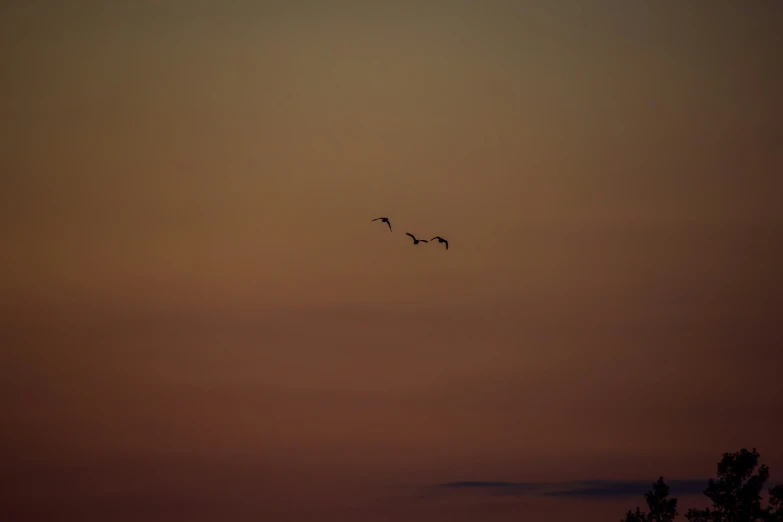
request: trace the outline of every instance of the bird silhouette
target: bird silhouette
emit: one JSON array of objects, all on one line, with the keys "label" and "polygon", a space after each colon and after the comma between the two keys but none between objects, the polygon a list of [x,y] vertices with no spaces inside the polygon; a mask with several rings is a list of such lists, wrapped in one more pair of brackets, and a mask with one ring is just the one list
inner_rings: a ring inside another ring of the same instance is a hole
[{"label": "bird silhouette", "polygon": [[426,243],[428,242],[427,240],[423,240],[417,239],[414,235],[410,233],[406,233],[406,235],[410,236],[413,240],[413,244],[415,245],[419,243],[420,242]]},{"label": "bird silhouette", "polygon": [[445,243],[445,244],[447,251],[449,247],[448,245],[448,241],[443,238],[439,236],[434,236],[430,241],[437,239],[439,243]]},{"label": "bird silhouette", "polygon": [[384,223],[386,223],[389,227],[391,233],[392,229],[389,219],[386,217],[380,217],[372,220],[373,221],[380,220]]}]

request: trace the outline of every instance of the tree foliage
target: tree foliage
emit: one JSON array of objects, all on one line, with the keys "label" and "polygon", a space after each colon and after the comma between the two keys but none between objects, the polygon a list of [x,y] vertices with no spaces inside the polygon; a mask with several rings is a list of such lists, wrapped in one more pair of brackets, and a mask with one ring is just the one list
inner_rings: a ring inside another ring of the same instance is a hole
[{"label": "tree foliage", "polygon": [[672,522],[677,515],[677,499],[673,498],[667,498],[669,494],[669,488],[664,482],[661,476],[657,482],[652,484],[652,490],[645,493],[645,498],[649,511],[645,513],[637,507],[635,512],[628,511],[625,518],[620,522]]},{"label": "tree foliage", "polygon": [[769,490],[769,494],[768,519],[769,522],[783,522],[783,485],[777,485],[777,486]]},{"label": "tree foliage", "polygon": [[751,452],[744,448],[737,452],[724,454],[717,467],[717,480],[710,479],[704,493],[712,502],[712,506],[704,509],[690,509],[685,516],[691,522],[763,522],[769,520],[770,510],[761,507],[761,494],[764,484],[769,477],[769,468],[764,465],[758,466],[759,454],[754,447]]},{"label": "tree foliage", "polygon": [[[769,477],[769,467],[759,464],[759,454],[754,447],[751,452],[744,448],[737,452],[724,454],[717,466],[717,479],[710,479],[704,492],[711,502],[711,506],[703,509],[689,509],[685,516],[689,522],[783,522],[783,484],[768,490],[769,497],[766,507],[762,507],[762,492],[765,484]],[[662,477],[645,496],[649,511],[644,513],[637,507],[635,511],[628,511],[622,522],[672,522],[677,515],[677,498],[668,498],[669,490]]]}]

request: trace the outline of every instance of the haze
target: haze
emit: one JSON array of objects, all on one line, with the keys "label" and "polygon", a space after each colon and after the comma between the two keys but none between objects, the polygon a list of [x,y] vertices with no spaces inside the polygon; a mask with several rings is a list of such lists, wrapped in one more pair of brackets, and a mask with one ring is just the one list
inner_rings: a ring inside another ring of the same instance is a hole
[{"label": "haze", "polygon": [[[783,5],[776,2],[477,2],[359,3],[206,1],[56,2],[4,1],[0,7],[0,230],[1,460],[9,482],[8,520],[242,521],[247,520],[617,520],[643,498],[567,498],[433,493],[436,484],[470,480],[548,482],[708,478],[722,452],[756,446],[777,477],[783,470],[783,395],[780,388],[783,238],[783,72]],[[448,238],[448,253],[438,244],[413,246],[404,233]],[[389,215],[395,232],[370,219]]]}]

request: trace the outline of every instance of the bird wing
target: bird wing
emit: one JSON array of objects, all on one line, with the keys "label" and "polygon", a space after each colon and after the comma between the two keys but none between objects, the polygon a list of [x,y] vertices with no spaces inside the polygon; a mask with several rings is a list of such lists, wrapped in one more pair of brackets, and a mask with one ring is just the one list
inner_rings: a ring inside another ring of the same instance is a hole
[{"label": "bird wing", "polygon": [[389,228],[391,232],[392,228],[389,220],[387,218],[386,222],[389,227]]},{"label": "bird wing", "polygon": [[447,251],[449,247],[448,242],[447,240],[444,240],[445,246],[446,244],[446,246]]},{"label": "bird wing", "polygon": [[371,221],[382,220],[385,218],[379,217],[374,219]]},{"label": "bird wing", "polygon": [[431,239],[430,241],[437,239],[441,239],[440,238],[439,236],[436,236],[432,238]]},{"label": "bird wing", "polygon": [[421,242],[428,243],[428,241],[426,240],[420,240]]},{"label": "bird wing", "polygon": [[416,239],[415,236],[414,236],[410,233],[406,233],[406,235],[407,235],[414,239],[414,240]]}]

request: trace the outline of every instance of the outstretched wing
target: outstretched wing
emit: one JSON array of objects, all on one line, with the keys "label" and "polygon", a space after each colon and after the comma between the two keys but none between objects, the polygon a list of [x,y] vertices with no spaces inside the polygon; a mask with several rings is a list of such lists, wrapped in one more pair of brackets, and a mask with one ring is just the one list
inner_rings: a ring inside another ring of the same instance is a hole
[{"label": "outstretched wing", "polygon": [[387,218],[386,222],[389,227],[390,231],[392,231],[392,228],[389,220]]},{"label": "outstretched wing", "polygon": [[441,239],[440,238],[439,236],[436,236],[432,238],[431,239],[430,241],[437,239]]},{"label": "outstretched wing", "polygon": [[406,233],[407,236],[409,236],[415,240],[416,239],[415,236],[414,236],[410,233]]},{"label": "outstretched wing", "polygon": [[385,218],[379,217],[374,219],[371,221],[381,220]]},{"label": "outstretched wing", "polygon": [[428,241],[426,240],[418,240],[421,242],[428,243]]},{"label": "outstretched wing", "polygon": [[448,242],[449,241],[444,240],[445,245],[447,250],[448,250],[449,247]]}]

